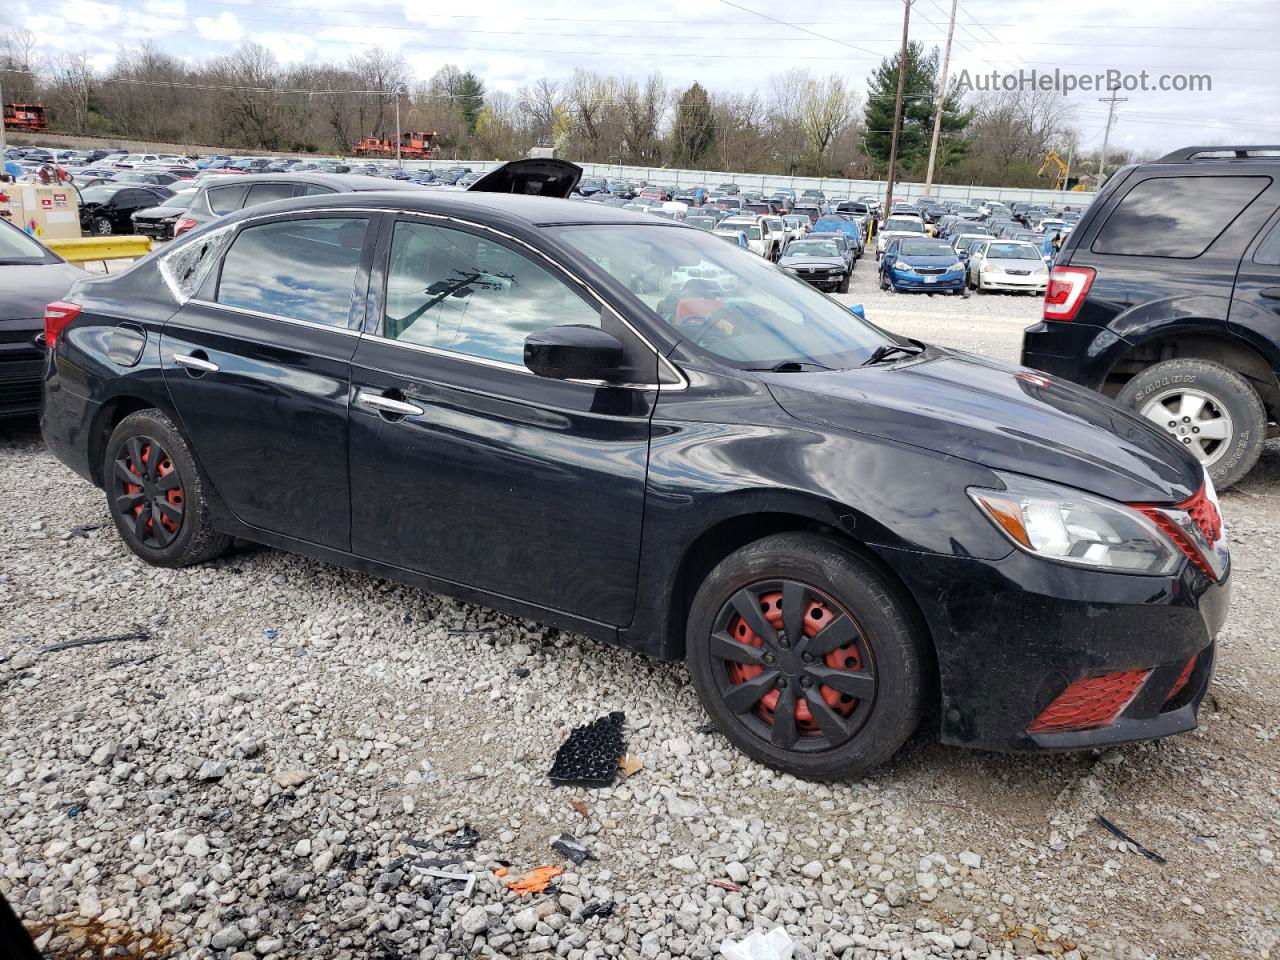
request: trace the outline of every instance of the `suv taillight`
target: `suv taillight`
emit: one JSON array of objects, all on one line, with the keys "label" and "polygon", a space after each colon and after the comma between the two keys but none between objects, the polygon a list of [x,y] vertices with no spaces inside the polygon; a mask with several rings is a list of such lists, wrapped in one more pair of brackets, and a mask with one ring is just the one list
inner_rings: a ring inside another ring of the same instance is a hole
[{"label": "suv taillight", "polygon": [[185,217],[177,220],[174,227],[174,237],[175,239],[183,233],[197,226],[197,220]]},{"label": "suv taillight", "polygon": [[1051,270],[1043,307],[1043,318],[1047,320],[1069,321],[1074,319],[1091,286],[1096,274],[1093,268],[1081,267],[1055,266]]},{"label": "suv taillight", "polygon": [[57,301],[46,305],[44,319],[44,337],[46,346],[51,349],[55,347],[59,334],[65,329],[68,324],[78,317],[81,311],[81,305],[64,301]]}]

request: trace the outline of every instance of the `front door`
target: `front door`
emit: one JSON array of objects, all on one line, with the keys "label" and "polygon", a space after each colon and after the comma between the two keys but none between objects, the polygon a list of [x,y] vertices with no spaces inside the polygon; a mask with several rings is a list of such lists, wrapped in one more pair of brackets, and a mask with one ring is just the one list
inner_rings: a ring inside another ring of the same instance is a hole
[{"label": "front door", "polygon": [[348,549],[350,509],[347,463],[347,428],[350,361],[358,340],[373,244],[365,245],[370,215],[329,212],[252,221],[241,229],[201,290],[165,325],[161,345],[165,380],[183,427],[216,490],[231,511],[245,524],[337,549]]},{"label": "front door", "polygon": [[[631,622],[638,568],[651,413],[656,396],[656,355],[588,294],[539,254],[482,228],[406,217],[385,232],[374,284],[379,293],[369,329],[352,360],[351,463],[352,552],[438,578],[603,623],[619,625]],[[601,325],[624,340],[639,385],[615,387],[538,378],[523,365],[523,346],[526,335],[559,324]]]}]

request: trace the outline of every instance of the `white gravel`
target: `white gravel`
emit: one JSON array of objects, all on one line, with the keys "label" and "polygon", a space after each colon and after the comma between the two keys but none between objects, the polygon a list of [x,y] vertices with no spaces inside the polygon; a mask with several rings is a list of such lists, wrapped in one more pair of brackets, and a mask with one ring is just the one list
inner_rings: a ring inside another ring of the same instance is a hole
[{"label": "white gravel", "polygon": [[[148,568],[129,556],[109,527],[102,496],[57,464],[29,423],[0,425],[0,869],[0,885],[53,958],[89,957],[114,940],[120,955],[195,958],[459,958],[477,956],[632,958],[710,957],[754,928],[786,927],[801,959],[927,957],[1268,958],[1280,951],[1280,665],[1274,627],[1280,616],[1273,566],[1280,543],[1280,453],[1269,449],[1256,475],[1224,500],[1235,551],[1235,611],[1221,640],[1219,673],[1195,734],[1088,755],[1003,757],[944,747],[925,729],[893,763],[860,782],[821,787],[752,764],[709,730],[682,669],[491,612],[266,549],[246,549],[212,565],[177,572]],[[927,298],[855,290],[873,319],[897,330],[1011,357],[1037,301],[1005,297]],[[570,728],[616,709],[626,711],[628,746],[644,769],[606,791],[551,787],[544,773]],[[517,896],[493,872],[506,864],[514,877],[544,863],[566,867],[554,894]],[[1135,854],[1093,822],[1102,812],[1169,861],[1162,866]],[[55,642],[140,629],[153,638],[40,653]],[[424,858],[476,877],[470,895],[413,867]],[[564,831],[584,842],[595,857],[577,868],[549,846]],[[466,824],[481,834],[474,849],[450,849],[447,842]],[[77,537],[73,526],[107,524]]]}]

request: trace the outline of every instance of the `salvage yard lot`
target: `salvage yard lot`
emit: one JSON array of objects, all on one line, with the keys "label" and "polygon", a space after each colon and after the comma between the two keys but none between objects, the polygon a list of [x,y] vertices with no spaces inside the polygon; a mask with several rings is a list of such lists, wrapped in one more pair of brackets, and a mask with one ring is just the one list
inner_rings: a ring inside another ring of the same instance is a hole
[{"label": "salvage yard lot", "polygon": [[[801,957],[1069,953],[1090,957],[1270,957],[1280,950],[1280,607],[1273,566],[1280,546],[1280,446],[1273,442],[1249,480],[1223,498],[1234,562],[1232,614],[1220,639],[1218,672],[1194,734],[1089,755],[997,756],[942,746],[928,724],[895,761],[858,783],[809,785],[753,764],[709,728],[682,668],[449,600],[266,549],[245,548],[214,564],[175,572],[148,567],[128,554],[110,526],[101,495],[53,460],[30,422],[0,425],[0,877],[29,922],[47,930],[50,957],[74,957],[77,938],[155,935],[151,956],[464,957],[487,946],[511,956],[707,957],[754,925],[786,924]],[[1040,302],[1028,297],[931,298],[880,293],[867,257],[845,299],[891,330],[1012,361]],[[626,711],[628,747],[645,766],[609,791],[550,787],[544,774],[569,729],[612,710]],[[402,862],[403,856],[456,858],[479,879],[471,896],[436,888]],[[557,895],[516,897],[490,872],[502,862],[517,874],[541,864],[566,864]],[[548,846],[563,831],[584,841],[596,858],[576,868]],[[137,630],[151,638],[40,653],[56,642]],[[1166,860],[1160,864],[1126,848],[1096,824],[1101,813]],[[445,842],[465,823],[482,835],[474,849],[449,850]],[[583,919],[583,904],[612,902],[612,914]],[[74,916],[103,918],[90,929],[68,922]]]}]

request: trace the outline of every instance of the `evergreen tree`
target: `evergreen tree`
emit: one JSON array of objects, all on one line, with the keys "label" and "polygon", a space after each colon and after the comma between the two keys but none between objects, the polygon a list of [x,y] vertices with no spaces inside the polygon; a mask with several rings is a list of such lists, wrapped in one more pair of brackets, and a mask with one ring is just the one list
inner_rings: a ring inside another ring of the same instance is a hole
[{"label": "evergreen tree", "polygon": [[675,144],[673,161],[677,166],[696,167],[701,159],[709,152],[715,139],[716,129],[714,117],[707,91],[696,82],[679,98],[673,136]]},{"label": "evergreen tree", "polygon": [[[899,169],[923,168],[927,161],[934,119],[939,71],[939,52],[935,46],[927,54],[922,43],[913,41],[908,46],[904,88],[903,112],[898,145]],[[891,58],[886,58],[870,77],[866,110],[866,150],[882,169],[887,169],[890,152],[899,72],[900,54],[896,54]],[[953,80],[943,103],[938,162],[940,168],[964,157],[968,145],[962,136],[971,119],[971,112],[962,109],[960,92]]]}]

